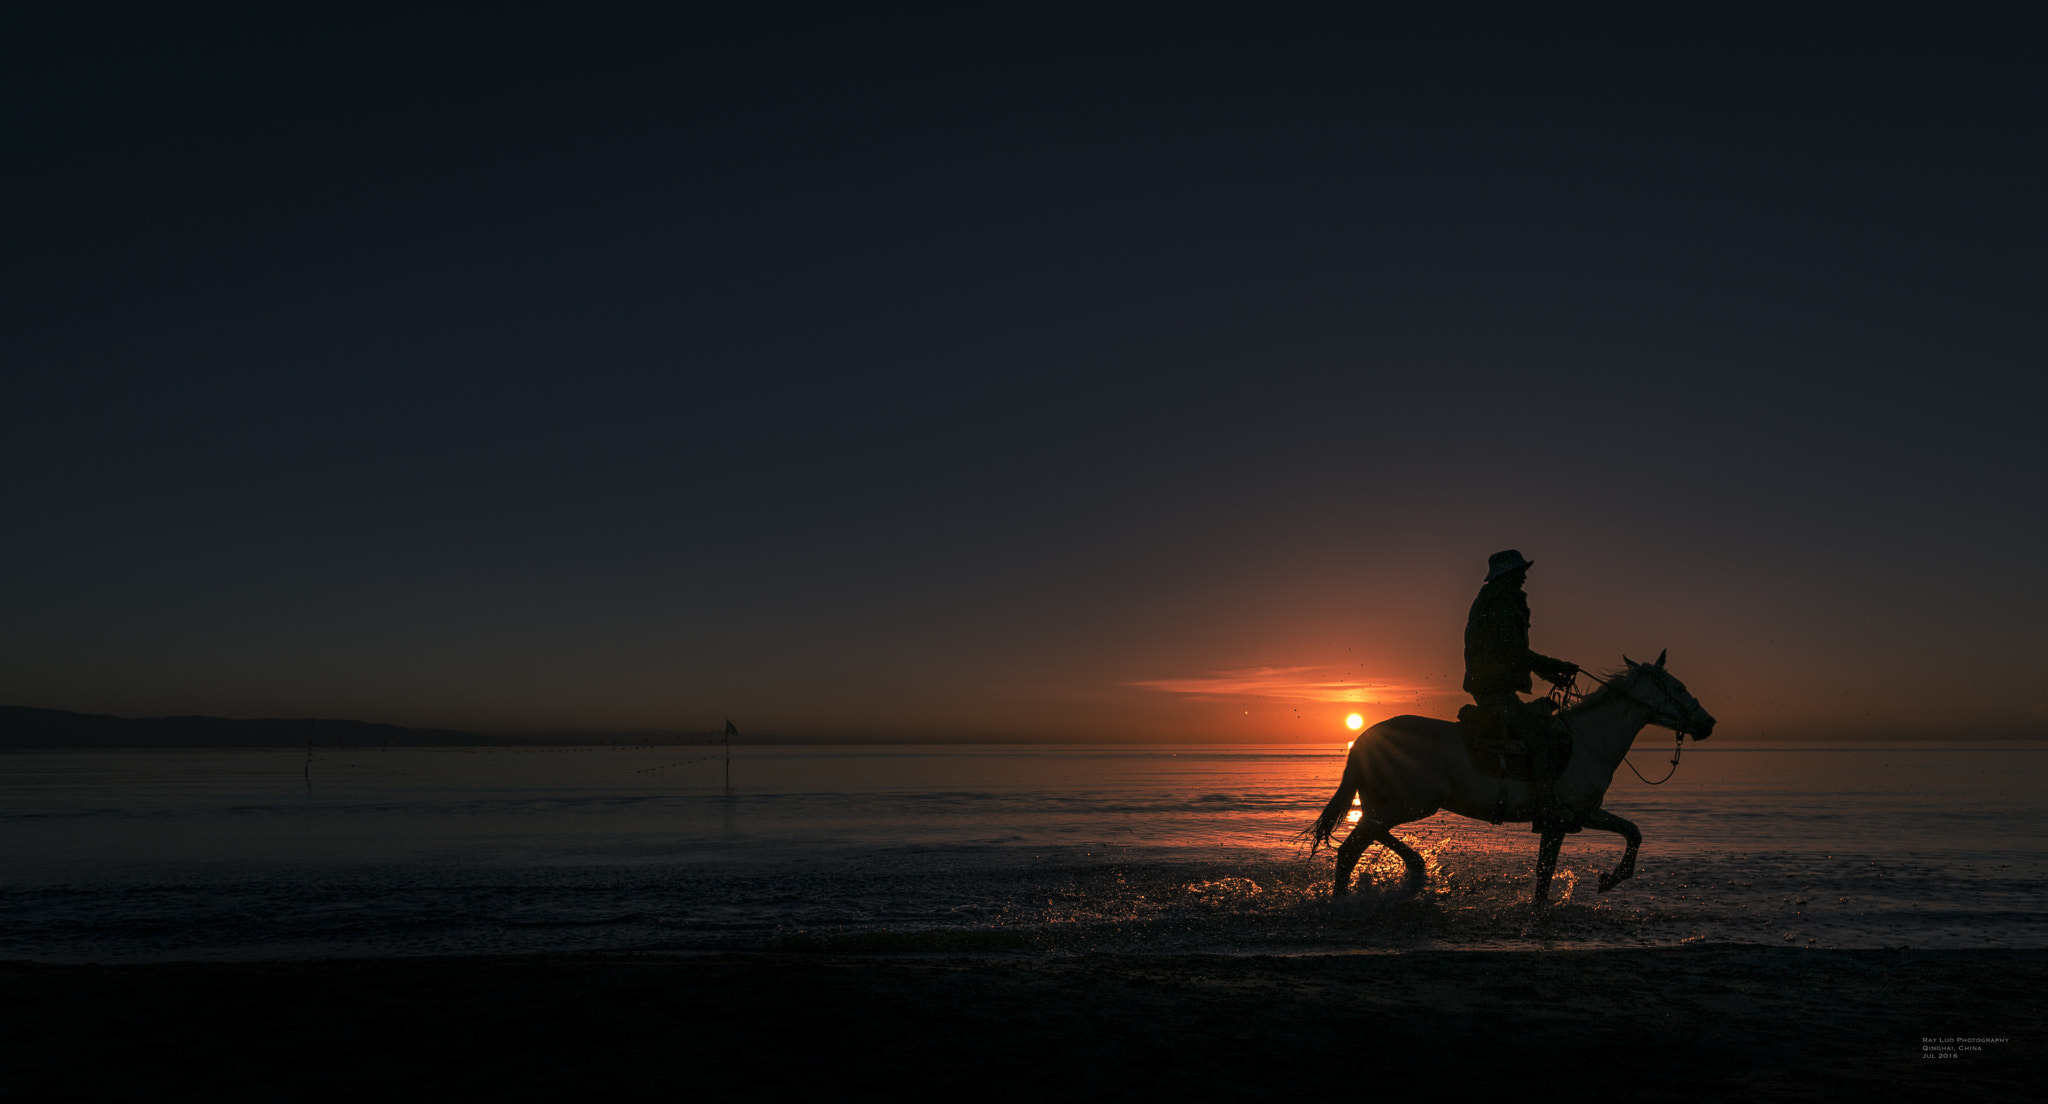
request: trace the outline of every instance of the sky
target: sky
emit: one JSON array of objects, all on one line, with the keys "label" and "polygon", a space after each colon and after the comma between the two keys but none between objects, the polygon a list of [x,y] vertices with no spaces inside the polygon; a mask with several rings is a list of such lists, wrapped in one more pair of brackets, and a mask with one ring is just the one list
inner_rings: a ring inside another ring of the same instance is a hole
[{"label": "sky", "polygon": [[2048,218],[2040,27],[1924,12],[1919,21],[1634,17],[1471,8],[1407,23],[1372,14],[840,13],[762,5],[726,18],[351,7],[20,9],[7,18],[0,362],[7,364],[0,703],[124,715],[321,716],[483,730],[718,728],[811,739],[1342,740],[1344,717],[1456,711],[1464,617],[1492,551],[1515,547],[1532,559],[1533,647],[1596,670],[1660,652],[1733,738],[2048,736],[2042,435]]}]

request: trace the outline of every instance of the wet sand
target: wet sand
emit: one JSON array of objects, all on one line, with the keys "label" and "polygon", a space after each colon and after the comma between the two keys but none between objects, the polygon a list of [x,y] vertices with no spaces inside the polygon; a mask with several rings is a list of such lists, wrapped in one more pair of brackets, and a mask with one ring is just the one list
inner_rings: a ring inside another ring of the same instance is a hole
[{"label": "wet sand", "polygon": [[[1986,1100],[2033,1099],[2044,1076],[2048,951],[1839,951],[1706,946],[1638,950],[1414,953],[1307,957],[1131,956],[941,958],[826,954],[379,959],[278,963],[93,966],[0,962],[0,1060],[8,1100],[676,1099],[680,1093],[757,1100],[879,1099],[945,1093],[967,1100],[1388,1098],[1411,1093],[1452,1100]],[[1924,1038],[2009,1038],[1951,1058],[1926,1058]]]}]

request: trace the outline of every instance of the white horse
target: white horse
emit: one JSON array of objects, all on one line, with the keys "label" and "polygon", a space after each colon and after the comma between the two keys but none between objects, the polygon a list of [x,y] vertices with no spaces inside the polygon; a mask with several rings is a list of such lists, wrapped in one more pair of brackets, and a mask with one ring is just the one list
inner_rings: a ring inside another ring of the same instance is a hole
[{"label": "white horse", "polygon": [[[1357,826],[1337,849],[1334,896],[1346,894],[1359,859],[1372,843],[1382,843],[1401,857],[1405,865],[1404,891],[1413,894],[1423,886],[1427,871],[1419,853],[1389,833],[1394,826],[1431,816],[1441,809],[1492,823],[1533,821],[1531,783],[1487,776],[1474,767],[1457,723],[1405,714],[1377,724],[1357,737],[1349,753],[1338,790],[1308,832],[1312,851],[1328,843],[1357,800],[1363,811]],[[1616,833],[1626,839],[1626,851],[1616,869],[1599,877],[1599,891],[1604,892],[1631,876],[1642,836],[1634,824],[1600,808],[1613,776],[1642,728],[1653,723],[1698,740],[1710,737],[1715,721],[1665,668],[1662,653],[1654,664],[1638,664],[1624,657],[1625,668],[1561,716],[1574,738],[1571,759],[1556,780],[1558,800],[1583,826]],[[1542,833],[1533,904],[1543,907],[1565,832]]]}]

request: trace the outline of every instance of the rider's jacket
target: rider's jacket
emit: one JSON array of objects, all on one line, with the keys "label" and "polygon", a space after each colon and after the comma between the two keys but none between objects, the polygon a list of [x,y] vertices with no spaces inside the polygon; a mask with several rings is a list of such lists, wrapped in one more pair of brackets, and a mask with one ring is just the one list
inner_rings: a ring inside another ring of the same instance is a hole
[{"label": "rider's jacket", "polygon": [[1471,608],[1465,632],[1465,690],[1473,695],[1530,692],[1532,688],[1531,671],[1546,676],[1560,675],[1570,667],[1569,663],[1533,652],[1529,647],[1530,609],[1518,578],[1510,576],[1483,585]]}]

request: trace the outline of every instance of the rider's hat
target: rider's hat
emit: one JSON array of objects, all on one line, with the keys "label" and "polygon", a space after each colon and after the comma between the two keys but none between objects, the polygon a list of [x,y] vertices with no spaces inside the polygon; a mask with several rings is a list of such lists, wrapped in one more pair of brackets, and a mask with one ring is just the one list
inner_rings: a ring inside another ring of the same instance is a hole
[{"label": "rider's hat", "polygon": [[1532,566],[1534,561],[1525,560],[1517,550],[1510,549],[1493,554],[1489,560],[1489,569],[1485,580],[1490,582],[1510,572]]}]

